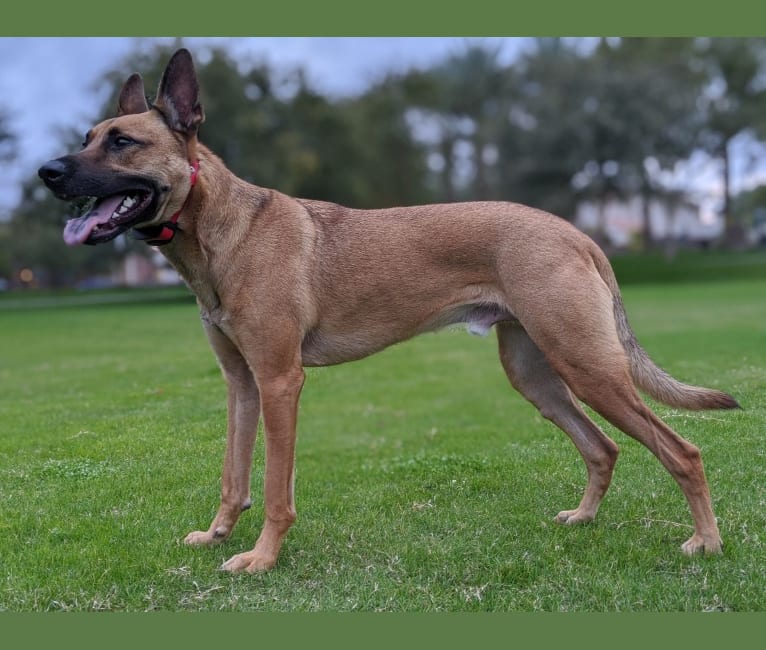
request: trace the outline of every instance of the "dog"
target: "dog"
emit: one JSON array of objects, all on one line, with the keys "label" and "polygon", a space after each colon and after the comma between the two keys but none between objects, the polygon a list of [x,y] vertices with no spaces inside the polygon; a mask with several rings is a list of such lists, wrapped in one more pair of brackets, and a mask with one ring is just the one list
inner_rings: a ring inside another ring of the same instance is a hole
[{"label": "dog", "polygon": [[169,59],[152,106],[147,101],[141,76],[133,73],[120,90],[117,116],[90,129],[81,151],[49,161],[39,169],[39,176],[60,200],[95,197],[94,206],[65,225],[64,238],[69,245],[104,243],[129,230],[160,249],[197,297],[202,322],[228,388],[228,424],[220,506],[208,529],[187,534],[186,545],[213,545],[228,539],[243,510],[249,509],[252,455],[259,418],[264,418],[265,435],[264,524],[253,549],[233,556],[221,566],[224,571],[257,573],[274,567],[285,535],[295,521],[294,466],[298,401],[304,382],[304,367],[333,365],[359,359],[416,335],[461,322],[480,334],[495,327],[501,364],[513,386],[571,438],[587,466],[587,484],[578,507],[558,513],[557,522],[574,524],[593,520],[610,483],[619,448],[583,411],[580,401],[653,452],[685,493],[694,522],[694,533],[682,546],[683,553],[720,553],[722,545],[699,450],[674,432],[640,398],[637,388],[666,404],[687,409],[729,409],[739,407],[734,398],[724,392],[682,384],[651,362],[629,326],[615,276],[607,258],[593,241],[564,220],[528,206],[502,202],[471,202],[369,210],[353,209],[326,202],[296,198],[242,181],[197,138],[204,116],[194,64],[189,50],[180,49]]}]

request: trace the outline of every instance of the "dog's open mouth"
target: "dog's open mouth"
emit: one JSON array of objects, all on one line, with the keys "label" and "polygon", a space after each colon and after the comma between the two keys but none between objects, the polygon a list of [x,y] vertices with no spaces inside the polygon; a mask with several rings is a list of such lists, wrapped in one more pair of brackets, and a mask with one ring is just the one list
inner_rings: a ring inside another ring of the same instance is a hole
[{"label": "dog's open mouth", "polygon": [[80,244],[96,244],[108,242],[135,225],[151,218],[154,199],[154,193],[143,190],[117,194],[102,198],[93,198],[87,203],[81,216],[71,219],[66,224],[63,235],[66,244],[72,246]]}]

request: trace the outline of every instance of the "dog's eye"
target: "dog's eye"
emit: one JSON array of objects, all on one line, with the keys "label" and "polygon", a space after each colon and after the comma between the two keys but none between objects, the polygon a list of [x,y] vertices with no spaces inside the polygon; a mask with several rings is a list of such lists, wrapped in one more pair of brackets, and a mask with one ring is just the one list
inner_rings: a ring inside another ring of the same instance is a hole
[{"label": "dog's eye", "polygon": [[128,137],[124,136],[116,136],[113,140],[113,145],[118,148],[122,148],[135,143],[135,141]]}]

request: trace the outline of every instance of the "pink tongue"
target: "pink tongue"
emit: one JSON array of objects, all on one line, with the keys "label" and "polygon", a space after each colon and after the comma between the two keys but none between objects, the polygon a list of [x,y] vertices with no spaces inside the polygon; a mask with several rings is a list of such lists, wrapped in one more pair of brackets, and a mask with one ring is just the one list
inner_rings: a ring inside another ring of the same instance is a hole
[{"label": "pink tongue", "polygon": [[81,244],[86,241],[91,232],[97,225],[106,223],[122,202],[125,197],[124,195],[115,195],[98,201],[92,210],[80,217],[68,220],[63,233],[63,237],[66,244],[71,246]]}]

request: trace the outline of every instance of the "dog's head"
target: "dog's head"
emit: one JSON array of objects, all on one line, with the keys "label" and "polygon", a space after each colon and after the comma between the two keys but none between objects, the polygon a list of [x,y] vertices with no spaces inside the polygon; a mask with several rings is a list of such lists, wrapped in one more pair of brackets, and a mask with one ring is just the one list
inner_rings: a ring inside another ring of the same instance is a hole
[{"label": "dog's head", "polygon": [[58,198],[68,201],[89,198],[89,207],[82,216],[70,220],[65,227],[64,238],[69,245],[104,243],[133,227],[151,227],[164,221],[183,207],[191,188],[190,165],[196,162],[197,131],[205,116],[199,101],[199,89],[192,59],[187,49],[181,49],[172,56],[162,76],[155,103],[150,107],[146,100],[143,82],[139,74],[134,74],[126,81],[120,93],[117,117],[99,123],[88,132],[81,152],[48,161],[37,173]]}]

